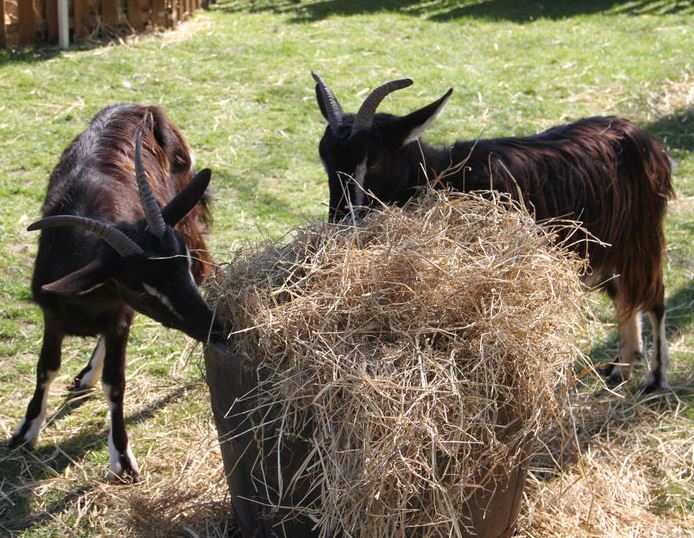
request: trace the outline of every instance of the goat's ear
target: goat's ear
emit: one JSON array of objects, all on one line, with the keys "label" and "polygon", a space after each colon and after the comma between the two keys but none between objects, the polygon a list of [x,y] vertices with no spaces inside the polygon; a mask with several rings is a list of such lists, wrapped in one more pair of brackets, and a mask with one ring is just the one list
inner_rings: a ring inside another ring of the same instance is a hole
[{"label": "goat's ear", "polygon": [[386,138],[399,147],[403,146],[417,139],[441,113],[452,93],[454,89],[450,88],[442,97],[426,106],[407,115],[388,122],[383,128],[384,129]]},{"label": "goat's ear", "polygon": [[172,227],[185,217],[203,197],[211,179],[211,169],[204,169],[199,172],[196,175],[182,191],[175,196],[162,210],[162,216],[166,224]]},{"label": "goat's ear", "polygon": [[51,283],[42,286],[42,290],[47,293],[52,293],[60,295],[77,295],[85,293],[103,284],[115,275],[115,269],[112,264],[107,264],[97,259],[87,265]]},{"label": "goat's ear", "polygon": [[171,168],[174,173],[185,173],[192,169],[190,150],[183,136],[177,128],[160,108],[153,106],[150,109],[153,120],[152,131],[155,138],[160,147],[164,150],[171,163]]},{"label": "goat's ear", "polygon": [[318,84],[316,84],[315,89],[316,99],[320,110],[324,118],[329,121],[329,119],[326,106],[325,104],[321,93]]}]

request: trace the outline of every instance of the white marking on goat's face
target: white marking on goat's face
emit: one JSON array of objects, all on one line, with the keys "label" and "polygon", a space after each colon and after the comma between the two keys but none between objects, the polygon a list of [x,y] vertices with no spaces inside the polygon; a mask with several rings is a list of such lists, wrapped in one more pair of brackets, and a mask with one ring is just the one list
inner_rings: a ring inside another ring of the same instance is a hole
[{"label": "white marking on goat's face", "polygon": [[156,298],[176,317],[180,320],[183,320],[183,318],[175,309],[167,296],[152,286],[145,283],[143,283],[143,287],[146,292],[151,296]]},{"label": "white marking on goat's face", "polygon": [[106,282],[101,282],[85,290],[83,290],[77,293],[77,296],[82,296],[88,294],[94,290],[104,285],[105,283]]},{"label": "white marking on goat's face", "polygon": [[195,280],[192,271],[192,257],[189,249],[186,246],[186,255],[188,271],[191,280],[194,284]]},{"label": "white marking on goat's face", "polygon": [[353,178],[356,184],[354,189],[355,193],[354,206],[360,206],[364,204],[365,196],[365,177],[367,169],[367,158],[365,157],[357,166],[354,173]]}]

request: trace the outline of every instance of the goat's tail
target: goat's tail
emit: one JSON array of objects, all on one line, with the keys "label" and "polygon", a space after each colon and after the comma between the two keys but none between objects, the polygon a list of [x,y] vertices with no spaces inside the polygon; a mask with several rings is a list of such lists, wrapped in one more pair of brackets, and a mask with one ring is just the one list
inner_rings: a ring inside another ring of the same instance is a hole
[{"label": "goat's tail", "polygon": [[610,262],[618,276],[618,293],[623,313],[628,316],[637,310],[650,311],[655,307],[663,305],[664,296],[663,273],[663,257],[665,246],[663,224],[668,202],[674,195],[671,177],[671,161],[661,145],[655,138],[629,122],[625,121],[620,125],[621,134],[618,147],[614,148],[617,160],[617,174],[611,220],[615,225],[612,244]]}]

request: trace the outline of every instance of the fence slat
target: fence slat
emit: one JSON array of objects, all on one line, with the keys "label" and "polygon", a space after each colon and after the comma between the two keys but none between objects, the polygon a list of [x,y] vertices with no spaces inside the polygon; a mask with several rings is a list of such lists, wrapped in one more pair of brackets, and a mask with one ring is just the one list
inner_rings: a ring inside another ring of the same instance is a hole
[{"label": "fence slat", "polygon": [[144,25],[143,22],[143,17],[142,6],[139,0],[127,0],[128,21],[131,27],[136,31],[141,31]]},{"label": "fence slat", "polygon": [[89,11],[89,0],[74,0],[73,10],[74,16],[74,36],[75,40],[79,40],[83,39],[89,35],[88,17]]},{"label": "fence slat", "polygon": [[166,27],[166,9],[165,0],[152,0],[152,25],[156,28],[160,29]]},{"label": "fence slat", "polygon": [[5,48],[7,44],[6,32],[5,25],[5,4],[4,0],[0,0],[0,48]]},{"label": "fence slat", "polygon": [[46,3],[46,22],[47,26],[46,31],[46,38],[49,43],[55,43],[58,39],[58,17],[57,0],[48,0]]},{"label": "fence slat", "polygon": [[105,26],[113,32],[116,32],[119,21],[119,3],[112,1],[106,1],[101,3],[101,15],[104,26]]},{"label": "fence slat", "polygon": [[178,23],[183,20],[184,8],[183,4],[183,0],[174,0],[174,3],[176,7],[176,23]]},{"label": "fence slat", "polygon": [[35,37],[35,25],[34,0],[19,0],[18,3],[19,12],[18,13],[19,17],[20,37],[19,35],[20,44],[33,44]]}]

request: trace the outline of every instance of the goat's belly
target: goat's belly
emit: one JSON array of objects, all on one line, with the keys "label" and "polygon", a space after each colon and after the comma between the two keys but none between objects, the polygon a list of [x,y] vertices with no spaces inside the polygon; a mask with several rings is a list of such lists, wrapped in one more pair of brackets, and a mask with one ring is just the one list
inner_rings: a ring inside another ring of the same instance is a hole
[{"label": "goat's belly", "polygon": [[65,297],[40,292],[35,298],[36,302],[60,324],[61,329],[65,334],[77,336],[96,336],[111,331],[128,324],[132,318],[134,312],[113,293],[105,290],[100,292],[95,291],[81,296],[73,296]]}]

